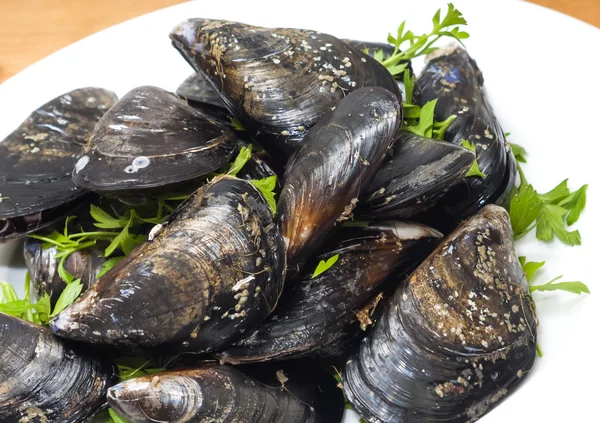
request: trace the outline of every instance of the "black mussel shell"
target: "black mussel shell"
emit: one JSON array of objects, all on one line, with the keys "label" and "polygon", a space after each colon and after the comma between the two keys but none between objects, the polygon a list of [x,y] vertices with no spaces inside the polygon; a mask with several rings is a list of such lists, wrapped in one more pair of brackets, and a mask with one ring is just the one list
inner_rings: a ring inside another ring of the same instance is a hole
[{"label": "black mussel shell", "polygon": [[[58,273],[58,266],[60,258],[56,259],[57,250],[55,246],[43,249],[43,242],[37,239],[27,238],[24,244],[24,253],[25,263],[30,274],[33,291],[37,299],[46,293],[50,296],[51,304],[55,304],[66,286],[65,282]],[[75,279],[79,279],[83,286],[83,291],[87,290],[94,283],[103,263],[107,260],[104,256],[104,248],[98,247],[93,247],[73,252],[64,260],[64,267]]]},{"label": "black mussel shell", "polygon": [[49,329],[0,313],[0,344],[2,348],[0,354],[0,420],[4,423],[41,423],[45,422],[60,423],[77,423],[85,421],[97,411],[105,402],[108,387],[116,382],[115,369],[111,363],[101,359],[80,347],[70,345],[53,336]]},{"label": "black mussel shell", "polygon": [[486,96],[482,74],[476,63],[465,50],[457,45],[437,50],[429,60],[423,72],[415,83],[414,98],[417,104],[423,106],[426,102],[436,99],[435,118],[440,122],[452,115],[458,116],[445,131],[445,139],[459,146],[465,139],[475,144],[478,164],[485,177],[470,177],[462,184],[457,185],[448,195],[441,208],[441,212],[458,220],[470,216],[486,204],[497,202],[503,193],[512,191],[517,167],[508,165],[511,152],[503,131]]},{"label": "black mussel shell", "polygon": [[33,112],[19,127],[0,143],[0,234],[0,239],[17,236],[44,226],[52,221],[55,217],[57,210],[50,211],[73,201],[85,193],[71,181],[71,170],[97,122],[118,99],[113,92],[98,88],[84,88],[71,91],[50,101]]},{"label": "black mussel shell", "polygon": [[462,181],[475,159],[475,155],[468,149],[443,141],[439,141],[419,136],[402,130],[394,146],[394,155],[378,171],[360,200],[357,213],[361,218],[378,220],[383,219],[408,219],[417,216],[435,205],[453,186]]},{"label": "black mussel shell", "polygon": [[[359,50],[364,52],[372,57],[379,51],[382,51],[384,55],[384,59],[394,54],[395,50],[394,46],[386,43],[364,41],[345,39],[343,39],[344,42]],[[414,75],[411,61],[400,61],[398,64],[407,63],[407,68],[410,74]],[[402,80],[404,74],[403,72],[395,76],[396,79]]]},{"label": "black mussel shell", "polygon": [[246,362],[286,359],[312,355],[331,356],[340,355],[351,339],[370,319],[371,313],[362,315],[361,311],[371,298],[382,290],[390,276],[408,272],[435,247],[435,243],[442,235],[436,231],[420,224],[397,222],[383,222],[364,227],[343,227],[329,248],[316,258],[316,263],[338,255],[336,263],[324,273],[313,277],[314,266],[295,280],[287,281],[290,285],[273,314],[245,338],[219,354],[221,361],[235,364]]},{"label": "black mussel shell", "polygon": [[72,179],[79,185],[94,191],[116,191],[158,187],[194,179],[215,171],[229,161],[235,150],[238,141],[233,131],[210,114],[193,108],[180,98],[159,88],[147,86],[134,89],[124,96],[97,124],[89,142],[75,166]]},{"label": "black mussel shell", "polygon": [[264,366],[244,369],[222,366],[217,366],[166,372],[137,378],[120,383],[109,390],[108,403],[117,412],[134,423],[168,422],[172,423],[201,422],[288,423],[337,423],[341,421],[344,408],[344,400],[333,376],[314,364],[299,362],[293,366],[275,367]]},{"label": "black mussel shell", "polygon": [[283,286],[285,263],[284,244],[269,207],[260,192],[248,181],[222,176],[201,187],[170,216],[167,222],[153,228],[149,235],[149,239],[99,279],[97,283],[73,304],[53,319],[50,326],[57,335],[79,341],[104,344],[137,345],[141,347],[163,347],[175,351],[202,351],[221,348],[237,340],[249,329],[264,320],[275,307]]},{"label": "black mussel shell", "polygon": [[206,105],[218,108],[227,108],[217,93],[207,81],[205,77],[197,73],[191,75],[177,88],[176,93],[178,96],[187,100],[189,105],[202,107],[202,106]]},{"label": "black mussel shell", "polygon": [[382,88],[368,87],[350,93],[338,103],[335,110],[327,114],[312,128],[303,145],[288,162],[278,206],[281,230],[287,246],[288,266],[297,267],[318,249],[330,234],[334,226],[350,218],[358,200],[372,179],[393,143],[402,119],[400,103],[394,94]]},{"label": "black mussel shell", "polygon": [[521,266],[514,250],[513,235],[508,213],[499,206],[489,205],[456,229],[415,271],[397,291],[371,333],[362,342],[358,352],[347,361],[344,377],[344,391],[357,412],[370,422],[473,422],[488,412],[516,388],[528,374],[536,358],[536,319],[533,302]]},{"label": "black mussel shell", "polygon": [[401,99],[399,88],[390,73],[378,62],[361,51],[330,35],[308,30],[263,28],[230,21],[202,19],[190,19],[177,26],[171,33],[173,44],[196,71],[206,77],[219,94],[229,110],[250,130],[265,147],[274,154],[290,155],[300,146],[308,130],[350,92],[366,86],[379,86],[387,89]]}]

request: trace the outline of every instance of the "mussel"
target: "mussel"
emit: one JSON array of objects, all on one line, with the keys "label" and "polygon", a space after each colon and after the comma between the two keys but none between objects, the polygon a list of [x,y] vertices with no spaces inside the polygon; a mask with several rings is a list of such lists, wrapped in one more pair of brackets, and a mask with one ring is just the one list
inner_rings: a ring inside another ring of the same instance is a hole
[{"label": "mussel", "polygon": [[198,73],[194,73],[184,80],[175,91],[178,96],[187,100],[189,105],[202,107],[207,105],[211,107],[224,109],[225,105],[217,93],[207,81],[205,77]]},{"label": "mussel", "polygon": [[[374,42],[354,40],[347,39],[343,39],[344,42],[359,50],[364,52],[372,57],[381,51],[384,55],[384,59],[394,54],[395,50],[394,46],[387,43]],[[407,63],[407,68],[412,76],[414,73],[411,61],[400,61],[399,64]],[[396,79],[403,80],[404,71],[403,72],[395,76]]]},{"label": "mussel", "polygon": [[307,136],[303,145],[288,162],[284,178],[284,182],[277,209],[280,217],[281,231],[287,246],[288,265],[292,268],[300,265],[326,240],[335,225],[351,218],[362,192],[366,189],[393,143],[402,119],[402,113],[399,101],[393,93],[378,87],[367,87],[352,92],[339,102],[334,110],[323,116]]},{"label": "mussel", "polygon": [[149,239],[109,271],[85,294],[51,321],[50,326],[57,335],[75,340],[93,343],[135,345],[142,347],[156,347],[168,343],[173,350],[200,351],[222,348],[240,338],[245,331],[264,320],[274,308],[281,292],[285,273],[285,254],[283,241],[264,197],[250,182],[236,178],[221,176],[200,188],[171,215],[166,223],[157,226],[149,233]]},{"label": "mussel", "polygon": [[401,131],[394,147],[394,155],[379,169],[360,200],[357,213],[361,218],[378,220],[383,219],[405,219],[414,218],[435,205],[452,187],[462,181],[475,160],[475,155],[468,149],[445,142],[422,137],[406,131]]},{"label": "mussel", "polygon": [[478,164],[485,177],[469,177],[463,183],[456,186],[443,202],[441,212],[457,220],[470,216],[486,204],[491,203],[503,203],[514,186],[516,174],[516,164],[508,143],[485,93],[483,76],[475,61],[460,46],[450,46],[438,50],[429,57],[426,67],[415,83],[414,99],[417,104],[423,106],[426,102],[436,99],[435,118],[440,122],[454,114],[456,118],[445,131],[445,139],[459,146],[465,140],[475,144]]},{"label": "mussel", "polygon": [[180,98],[159,88],[144,85],[129,92],[98,122],[88,144],[76,164],[73,173],[73,179],[77,185],[97,192],[130,190],[159,187],[191,180],[200,177],[218,169],[228,161],[235,151],[238,141],[233,131],[209,114],[193,108]]},{"label": "mussel", "polygon": [[390,73],[379,63],[368,55],[333,36],[308,30],[257,27],[240,23],[221,20],[190,19],[177,26],[171,33],[173,44],[198,73],[203,75],[217,91],[231,113],[238,117],[247,129],[257,136],[258,141],[275,154],[290,155],[300,146],[307,132],[321,117],[335,107],[340,100],[356,89],[368,86],[379,86],[385,88],[401,99],[399,88]]},{"label": "mussel", "polygon": [[221,361],[232,363],[288,359],[311,355],[332,356],[341,354],[355,333],[366,326],[372,313],[360,313],[369,301],[382,291],[392,274],[396,281],[401,273],[407,273],[434,248],[441,234],[425,225],[400,222],[371,223],[368,227],[343,227],[329,249],[316,258],[316,262],[337,256],[337,260],[331,268],[317,276],[313,276],[314,266],[296,280],[287,281],[290,285],[273,314],[246,337],[219,354]]},{"label": "mussel", "polygon": [[112,363],[101,359],[78,347],[67,344],[54,337],[48,329],[11,316],[0,313],[0,399],[0,420],[4,423],[77,423],[85,421],[97,411],[105,402],[108,387],[116,382],[115,372]]},{"label": "mussel", "polygon": [[488,205],[460,226],[415,270],[406,283],[400,286],[371,333],[362,341],[358,352],[347,361],[344,377],[344,389],[348,399],[359,413],[370,422],[473,422],[493,408],[522,382],[533,365],[536,355],[536,316],[528,285],[514,249],[512,231],[508,213],[497,205]]},{"label": "mussel", "polygon": [[[56,259],[57,249],[56,245],[44,249],[42,240],[27,238],[24,244],[24,253],[25,263],[30,274],[34,295],[39,299],[45,292],[50,296],[51,304],[55,304],[66,285],[65,281],[59,276],[58,267],[60,259]],[[64,264],[65,270],[82,283],[85,292],[95,281],[106,259],[103,253],[105,249],[97,246],[76,251],[66,257]]]},{"label": "mussel", "polygon": [[71,181],[71,171],[91,133],[95,125],[106,112],[118,99],[113,92],[98,88],[84,88],[71,91],[50,101],[33,112],[19,127],[0,143],[0,235],[0,239],[15,237],[41,228],[65,216],[76,205],[76,200],[85,193]]},{"label": "mussel", "polygon": [[313,364],[301,362],[284,367],[261,367],[241,369],[227,366],[217,366],[161,373],[129,380],[110,389],[108,395],[109,406],[134,423],[168,422],[172,423],[195,422],[293,423],[340,423],[345,402],[333,376]]}]

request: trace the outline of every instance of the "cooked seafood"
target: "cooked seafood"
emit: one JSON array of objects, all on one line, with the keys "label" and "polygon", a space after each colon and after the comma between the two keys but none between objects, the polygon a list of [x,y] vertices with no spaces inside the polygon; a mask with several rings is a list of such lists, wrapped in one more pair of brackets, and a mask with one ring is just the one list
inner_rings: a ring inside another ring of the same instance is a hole
[{"label": "cooked seafood", "polygon": [[264,320],[276,305],[284,279],[285,259],[283,239],[273,221],[271,211],[259,191],[250,182],[222,175],[198,190],[171,215],[168,222],[157,226],[150,232],[149,239],[108,272],[85,294],[51,321],[51,328],[57,335],[75,340],[94,343],[136,345],[143,347],[153,347],[171,343],[172,350],[199,351],[221,348],[240,338],[244,332]]},{"label": "cooked seafood", "polygon": [[460,46],[451,47],[437,51],[429,60],[423,72],[415,83],[414,100],[421,106],[427,102],[436,99],[435,118],[440,122],[452,115],[458,116],[446,130],[445,139],[457,145],[461,145],[464,139],[475,144],[478,164],[485,178],[471,177],[466,179],[465,183],[457,185],[442,204],[442,211],[452,217],[460,219],[470,216],[486,204],[496,202],[512,190],[516,173],[516,166],[507,164],[514,160],[503,131],[486,96],[483,77],[475,61]]},{"label": "cooked seafood", "polygon": [[[27,238],[24,244],[24,253],[25,263],[30,274],[33,291],[38,299],[46,292],[50,297],[51,305],[55,304],[66,285],[65,281],[60,276],[58,270],[59,259],[55,257],[58,251],[56,245],[43,249],[43,242],[36,239]],[[80,279],[85,291],[94,283],[102,265],[106,260],[103,253],[104,249],[99,247],[94,247],[76,251],[66,257],[63,268],[76,279]]]},{"label": "cooked seafood", "polygon": [[230,366],[217,366],[161,373],[129,380],[109,389],[108,404],[133,423],[152,423],[157,421],[175,423],[203,421],[209,422],[280,423],[335,423],[341,421],[344,407],[343,398],[334,378],[315,366],[297,362],[295,366],[248,369],[244,372]]},{"label": "cooked seafood", "polygon": [[113,365],[109,362],[98,358],[87,351],[65,343],[54,337],[49,330],[40,326],[0,313],[0,363],[0,420],[4,423],[79,423],[92,416],[105,401],[107,390],[116,380]]},{"label": "cooked seafood", "polygon": [[364,228],[344,227],[326,252],[317,257],[317,262],[339,255],[335,265],[324,273],[313,278],[313,268],[296,280],[287,281],[291,284],[274,313],[245,338],[219,354],[221,361],[233,363],[287,359],[311,355],[332,356],[342,354],[354,334],[360,330],[359,321],[364,326],[369,319],[369,313],[362,317],[361,310],[373,297],[385,287],[390,275],[406,274],[433,249],[441,234],[423,225],[399,222],[372,223]]},{"label": "cooked seafood", "polygon": [[190,19],[177,26],[170,35],[175,47],[198,73],[204,76],[217,91],[228,108],[257,138],[270,152],[290,155],[300,146],[308,130],[350,92],[366,86],[379,86],[387,89],[401,99],[401,94],[395,81],[388,71],[374,59],[333,36],[308,30],[263,28],[230,21],[202,19]]},{"label": "cooked seafood", "polygon": [[347,361],[343,387],[349,400],[359,413],[370,422],[473,422],[494,407],[526,377],[536,358],[536,319],[533,302],[520,264],[514,250],[512,230],[507,212],[498,206],[489,205],[456,229],[415,271],[397,290],[391,302],[369,336],[361,343],[359,351]]},{"label": "cooked seafood", "polygon": [[0,239],[16,237],[43,227],[62,217],[73,208],[73,201],[85,193],[71,181],[71,171],[83,147],[96,124],[117,99],[114,93],[100,88],[85,88],[71,91],[50,101],[33,112],[19,127],[0,143],[0,234]]},{"label": "cooked seafood", "polygon": [[217,93],[207,81],[205,77],[197,73],[191,75],[177,88],[176,93],[179,97],[186,99],[188,103],[194,106],[202,106],[206,105],[218,108],[225,108],[225,105]]},{"label": "cooked seafood", "polygon": [[467,149],[445,142],[422,137],[408,132],[401,131],[395,144],[393,157],[384,164],[378,171],[360,200],[357,213],[361,218],[372,219],[390,219],[397,218],[406,219],[415,217],[432,207],[455,185],[463,180],[467,172],[475,160],[475,155]]},{"label": "cooked seafood", "polygon": [[280,216],[281,231],[287,246],[288,265],[294,268],[306,260],[327,238],[335,225],[350,218],[359,198],[375,174],[392,144],[402,121],[402,111],[396,95],[382,88],[370,87],[354,91],[338,103],[335,110],[325,115],[312,129],[303,146],[288,162],[277,210]]},{"label": "cooked seafood", "polygon": [[155,87],[145,86],[136,88],[123,97],[98,123],[85,149],[76,164],[73,173],[73,179],[77,185],[99,192],[158,187],[190,180],[207,174],[218,169],[229,160],[236,148],[238,141],[232,130],[209,114],[193,108],[171,93]]}]

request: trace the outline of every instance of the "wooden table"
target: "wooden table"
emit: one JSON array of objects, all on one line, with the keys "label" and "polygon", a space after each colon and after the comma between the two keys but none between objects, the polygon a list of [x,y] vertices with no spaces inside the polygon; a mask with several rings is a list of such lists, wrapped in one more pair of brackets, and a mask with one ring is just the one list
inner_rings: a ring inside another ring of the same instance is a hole
[{"label": "wooden table", "polygon": [[[0,83],[31,64],[57,50],[93,33],[123,21],[145,13],[182,2],[184,0],[0,0]],[[600,27],[600,0],[531,0],[534,2],[565,13]]]}]

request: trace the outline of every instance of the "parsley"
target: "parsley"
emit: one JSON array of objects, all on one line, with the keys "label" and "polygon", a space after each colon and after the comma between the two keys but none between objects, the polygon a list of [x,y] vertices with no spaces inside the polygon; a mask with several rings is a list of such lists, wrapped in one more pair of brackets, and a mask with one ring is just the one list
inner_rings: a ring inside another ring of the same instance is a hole
[{"label": "parsley", "polygon": [[130,421],[122,417],[116,412],[111,408],[108,408],[108,413],[112,421],[106,422],[109,423],[131,423]]},{"label": "parsley", "polygon": [[[481,172],[477,159],[475,160],[466,174],[465,177],[479,177],[484,178],[487,176]],[[461,141],[461,145],[465,148],[477,154],[475,144],[468,141],[469,140],[464,139]]]},{"label": "parsley", "polygon": [[165,370],[164,368],[145,368],[145,365],[143,365],[139,368],[133,368],[122,364],[118,364],[119,376],[120,382],[135,378],[153,374],[161,372]]},{"label": "parsley", "polygon": [[258,180],[249,180],[261,193],[263,195],[273,214],[275,214],[276,210],[275,193],[273,192],[276,186],[277,180],[276,174],[266,178]]},{"label": "parsley", "polygon": [[528,262],[526,261],[526,257],[522,256],[518,258],[523,268],[527,281],[531,281],[534,275],[537,271],[538,270],[545,265],[545,262]]},{"label": "parsley", "polygon": [[571,282],[556,282],[564,276],[559,276],[544,284],[538,285],[533,285],[531,284],[537,271],[544,266],[545,262],[527,262],[525,257],[519,257],[519,260],[523,268],[526,278],[529,283],[530,292],[541,291],[539,292],[548,291],[553,291],[560,290],[580,295],[582,293],[590,293],[589,288],[583,283],[579,281]]},{"label": "parsley", "polygon": [[236,176],[238,173],[245,165],[250,159],[252,154],[252,144],[249,144],[248,147],[242,147],[239,152],[233,163],[231,163],[226,173],[228,175],[232,176]]},{"label": "parsley", "polygon": [[513,197],[510,204],[510,217],[515,239],[519,239],[528,233],[535,226],[534,223],[541,210],[543,203],[539,198],[531,185],[524,183],[519,189],[518,194]]},{"label": "parsley", "polygon": [[[510,143],[511,149],[513,153],[515,158],[518,162],[525,163],[527,162],[525,157],[527,153],[525,149],[519,145],[518,145],[514,143]],[[511,134],[506,132],[505,136],[507,137]]]},{"label": "parsley", "polygon": [[67,284],[66,288],[62,292],[56,304],[52,313],[49,317],[53,317],[58,314],[66,308],[71,304],[78,298],[81,293],[83,286],[80,281],[80,278]]},{"label": "parsley", "polygon": [[[403,21],[397,29],[397,34],[395,37],[391,34],[388,35],[388,42],[394,45],[394,51],[391,55],[384,57],[383,51],[375,51],[374,58],[383,64],[393,76],[401,74],[408,66],[408,61],[414,58],[434,52],[437,48],[432,46],[440,39],[445,36],[456,39],[462,44],[462,40],[468,38],[469,34],[461,30],[461,26],[467,24],[461,12],[456,9],[452,3],[450,3],[445,16],[441,20],[441,8],[437,11],[432,20],[433,26],[431,32],[425,34],[417,35],[409,30],[405,30],[406,21]],[[400,49],[404,44],[408,44],[406,48]]]},{"label": "parsley", "polygon": [[326,260],[321,260],[317,266],[311,278],[315,278],[329,269],[337,262],[339,258],[339,254],[335,254],[335,255]]},{"label": "parsley", "polygon": [[118,263],[123,260],[126,256],[117,256],[119,257],[114,257],[102,263],[101,268],[97,276],[98,280],[100,278],[110,270]]},{"label": "parsley", "polygon": [[414,134],[425,137],[432,138],[433,134],[434,116],[434,111],[437,99],[426,103],[420,110],[420,116],[417,124],[411,126],[407,126],[403,129]]},{"label": "parsley", "polygon": [[230,120],[232,126],[235,131],[245,131],[245,129],[243,125],[240,120],[234,117],[231,117]]}]

